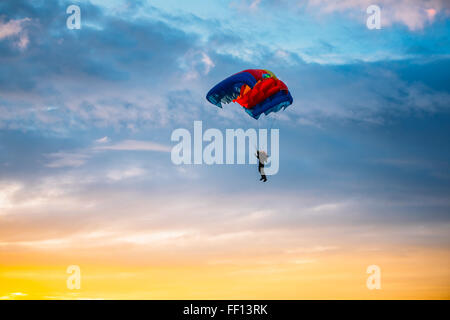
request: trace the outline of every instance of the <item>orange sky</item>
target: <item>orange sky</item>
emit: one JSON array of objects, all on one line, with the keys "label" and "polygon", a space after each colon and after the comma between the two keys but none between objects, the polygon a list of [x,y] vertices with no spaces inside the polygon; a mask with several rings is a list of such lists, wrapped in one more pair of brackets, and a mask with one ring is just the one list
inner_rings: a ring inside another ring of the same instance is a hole
[{"label": "orange sky", "polygon": [[[370,250],[351,248],[352,254],[345,253],[345,248],[321,247],[293,250],[278,250],[247,247],[248,254],[243,250],[237,250],[236,254],[221,255],[197,254],[192,249],[179,255],[157,250],[149,250],[143,246],[134,244],[117,248],[60,248],[50,245],[44,249],[29,247],[11,252],[2,249],[0,256],[2,263],[0,270],[0,296],[4,299],[450,299],[450,288],[449,255],[447,250],[429,250],[417,247],[405,248],[381,247]],[[381,290],[368,290],[366,286],[367,276],[366,269],[369,264],[377,264],[381,269]],[[68,276],[66,269],[71,264],[79,264],[81,271],[81,289],[68,290],[66,283]]]}]

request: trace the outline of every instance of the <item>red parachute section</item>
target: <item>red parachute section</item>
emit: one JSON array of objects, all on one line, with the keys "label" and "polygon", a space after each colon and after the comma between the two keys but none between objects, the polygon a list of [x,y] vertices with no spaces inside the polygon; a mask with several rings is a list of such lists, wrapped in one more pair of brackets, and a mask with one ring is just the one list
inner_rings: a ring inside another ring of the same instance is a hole
[{"label": "red parachute section", "polygon": [[267,78],[261,80],[257,82],[253,88],[251,88],[245,84],[242,86],[240,91],[241,93],[239,97],[232,101],[238,103],[242,106],[248,109],[252,108],[256,105],[260,103],[271,96],[280,91],[288,92],[287,86],[280,80],[273,78]]}]

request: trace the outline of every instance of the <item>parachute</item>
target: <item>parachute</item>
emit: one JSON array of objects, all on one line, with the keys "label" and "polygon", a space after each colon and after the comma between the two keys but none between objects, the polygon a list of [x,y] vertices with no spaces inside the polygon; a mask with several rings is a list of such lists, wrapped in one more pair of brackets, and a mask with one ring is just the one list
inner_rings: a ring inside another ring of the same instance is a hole
[{"label": "parachute", "polygon": [[240,104],[249,115],[257,120],[263,112],[266,115],[272,112],[276,112],[287,107],[292,104],[293,100],[287,86],[270,71],[263,69],[248,69],[235,74],[220,82],[209,91],[206,98],[209,102],[221,108],[223,104],[227,104],[231,102],[236,102]]}]

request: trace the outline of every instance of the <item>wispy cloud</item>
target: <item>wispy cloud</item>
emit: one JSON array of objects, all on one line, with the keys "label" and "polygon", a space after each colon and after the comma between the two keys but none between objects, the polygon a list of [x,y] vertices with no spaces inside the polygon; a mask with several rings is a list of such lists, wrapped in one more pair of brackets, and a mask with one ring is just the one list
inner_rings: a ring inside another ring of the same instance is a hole
[{"label": "wispy cloud", "polygon": [[126,140],[111,145],[94,147],[94,150],[103,150],[126,151],[147,151],[168,152],[172,151],[170,146],[169,146],[156,143],[148,141],[132,140]]},{"label": "wispy cloud", "polygon": [[[92,146],[74,151],[62,151],[46,154],[47,159],[50,161],[45,164],[48,168],[56,168],[71,167],[75,168],[83,165],[91,158],[100,152],[117,151],[143,151],[147,152],[151,151],[156,152],[171,152],[171,147],[169,146],[149,141],[137,140],[124,140],[116,143],[108,144],[110,140],[108,137],[104,137],[93,142],[97,143]],[[111,171],[108,175],[108,177],[114,180],[121,180],[113,178],[123,177],[122,178],[134,176],[144,172],[144,170],[139,168],[134,168],[130,170],[120,171]]]},{"label": "wispy cloud", "polygon": [[90,156],[89,154],[81,152],[77,153],[78,152],[58,152],[52,153],[47,155],[50,160],[45,166],[52,168],[73,167],[78,167],[86,163]]},{"label": "wispy cloud", "polygon": [[110,141],[110,139],[106,136],[103,137],[96,140],[95,141],[95,142],[100,143],[106,143]]},{"label": "wispy cloud", "polygon": [[143,176],[147,173],[147,170],[137,167],[131,167],[129,168],[125,168],[121,170],[115,170],[109,171],[106,175],[108,179],[110,179],[114,181],[120,181],[126,179]]}]

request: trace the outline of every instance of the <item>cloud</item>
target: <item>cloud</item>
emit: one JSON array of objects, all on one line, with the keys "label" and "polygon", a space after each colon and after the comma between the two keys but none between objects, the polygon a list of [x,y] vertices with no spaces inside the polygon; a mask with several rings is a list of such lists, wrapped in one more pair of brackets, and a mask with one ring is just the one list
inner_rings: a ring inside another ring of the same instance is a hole
[{"label": "cloud", "polygon": [[[95,156],[100,152],[115,151],[138,151],[171,152],[171,147],[169,146],[149,141],[133,140],[126,140],[118,142],[114,144],[104,145],[109,142],[109,138],[105,136],[105,137],[94,141],[98,144],[86,148],[73,151],[61,151],[45,154],[45,157],[50,160],[44,165],[49,168],[62,168],[67,167],[76,168],[85,164],[90,159]],[[133,177],[146,173],[142,168],[130,168],[123,170],[116,170],[110,171],[107,175],[108,178],[112,180],[121,180],[127,178]]]},{"label": "cloud", "polygon": [[[235,117],[230,108],[219,113],[205,107],[204,95],[211,86],[230,74],[248,66],[273,65],[292,90],[295,101],[306,107],[290,110],[300,110],[299,124],[320,126],[323,119],[347,119],[375,123],[382,123],[384,111],[402,109],[406,103],[413,109],[434,112],[443,106],[447,95],[416,84],[410,86],[385,73],[393,66],[388,64],[378,75],[374,74],[368,79],[364,69],[383,69],[360,61],[349,63],[348,54],[338,55],[335,60],[309,52],[318,61],[340,61],[346,66],[340,70],[321,68],[314,63],[306,64],[301,57],[308,50],[287,48],[280,42],[266,47],[263,40],[256,36],[253,42],[244,41],[231,29],[224,28],[212,20],[201,19],[196,16],[171,16],[209,29],[210,36],[203,39],[198,31],[189,33],[172,23],[161,21],[163,13],[155,9],[150,19],[128,19],[129,11],[120,17],[101,7],[87,7],[90,18],[94,17],[104,29],[98,29],[88,26],[79,31],[69,31],[53,25],[47,16],[29,4],[22,9],[38,23],[32,37],[33,56],[20,56],[20,63],[10,63],[9,52],[3,48],[0,58],[0,128],[51,131],[68,135],[73,130],[112,127],[116,130],[124,129],[131,132],[145,131],[150,127],[168,127],[203,117],[241,121],[243,117]],[[317,39],[321,53],[335,54],[337,44]],[[343,79],[339,76],[347,66],[355,71]],[[385,99],[378,93],[383,90],[390,96]],[[84,49],[95,46],[96,54]],[[56,6],[51,12],[55,14],[60,7]],[[267,1],[261,1],[258,6],[264,6]],[[34,67],[39,60],[39,71]],[[131,52],[128,46],[135,46]],[[405,90],[409,97],[402,94]],[[125,32],[129,36],[121,37]],[[380,89],[376,93],[372,88]]]},{"label": "cloud", "polygon": [[208,74],[210,71],[215,65],[211,59],[206,53],[202,52],[202,62],[204,63],[205,67],[205,74]]},{"label": "cloud", "polygon": [[299,259],[297,260],[293,260],[292,263],[297,264],[307,264],[314,263],[317,261],[313,259]]},{"label": "cloud", "polygon": [[[430,114],[446,113],[450,111],[449,104],[450,94],[444,90],[436,90],[431,87],[432,77],[421,77],[420,81],[411,81],[407,78],[401,78],[389,65],[394,69],[397,65],[396,61],[391,63],[385,63],[381,66],[376,63],[357,63],[352,65],[332,67],[328,68],[316,65],[310,65],[298,67],[298,73],[303,75],[299,82],[296,73],[288,73],[286,79],[290,89],[294,96],[294,105],[286,110],[290,114],[290,118],[303,125],[314,127],[323,128],[326,122],[354,121],[376,125],[385,125],[387,121],[397,118]],[[297,114],[299,118],[292,118],[293,114]]]},{"label": "cloud", "polygon": [[32,20],[29,18],[22,18],[24,19],[13,20],[13,19],[5,23],[0,20],[0,41],[7,38],[16,38],[16,41],[14,43],[15,46],[22,50],[26,49],[29,43],[29,38],[27,33],[25,29],[25,24]]},{"label": "cloud", "polygon": [[343,203],[324,203],[326,204],[321,204],[312,208],[311,210],[315,212],[330,212],[337,211],[346,205]]},{"label": "cloud", "polygon": [[20,292],[14,292],[2,297],[1,295],[0,300],[14,300],[24,298],[27,296],[28,296],[28,294]]},{"label": "cloud", "polygon": [[104,150],[125,151],[148,151],[167,152],[171,152],[171,146],[164,145],[149,141],[131,140],[126,140],[110,145],[106,146],[102,146],[94,147],[94,150]]},{"label": "cloud", "polygon": [[20,184],[16,183],[3,183],[1,184],[0,185],[0,209],[5,209],[14,207],[13,206],[13,198],[16,193],[22,188]]},{"label": "cloud", "polygon": [[237,8],[238,10],[243,11],[250,12],[258,10],[260,6],[262,1],[260,0],[242,0],[240,1],[234,1],[230,3],[230,6],[233,7]]},{"label": "cloud", "polygon": [[180,68],[185,70],[185,78],[188,80],[193,80],[198,78],[202,76],[208,75],[211,70],[215,65],[210,56],[206,52],[199,50],[188,50],[183,56],[178,59]]},{"label": "cloud", "polygon": [[308,0],[308,6],[318,9],[321,13],[346,12],[353,12],[355,16],[364,12],[368,6],[375,4],[381,7],[381,19],[382,27],[390,26],[395,23],[399,23],[407,26],[412,31],[420,30],[424,28],[435,20],[436,15],[441,14],[445,16],[450,16],[450,3],[445,0],[380,0],[376,2],[369,0]]},{"label": "cloud", "polygon": [[[387,27],[396,24],[406,25],[410,31],[418,31],[423,29],[434,22],[439,15],[446,17],[450,16],[450,3],[446,0],[380,0],[375,2],[371,0],[311,0],[305,1],[287,0],[283,1],[277,0],[267,0],[263,1],[257,0],[244,0],[246,1],[231,2],[231,6],[236,8],[241,11],[249,12],[253,12],[263,8],[270,12],[280,8],[294,12],[304,13],[304,8],[315,10],[323,15],[327,15],[335,13],[347,13],[353,18],[359,20],[366,18],[366,9],[371,5],[378,5],[381,9],[381,19],[382,27]],[[312,10],[306,11],[310,16]]]},{"label": "cloud", "polygon": [[86,163],[90,156],[89,154],[77,152],[58,152],[52,153],[47,155],[50,160],[45,166],[52,168],[73,167],[78,167]]},{"label": "cloud", "polygon": [[12,19],[6,23],[0,20],[0,40],[1,40],[8,37],[17,36],[21,34],[24,30],[24,25],[27,21],[28,22],[32,20],[29,18],[22,18],[24,19],[20,19],[16,20]]},{"label": "cloud", "polygon": [[106,175],[108,179],[115,181],[120,181],[126,179],[143,176],[147,173],[147,170],[137,167],[130,167],[132,168],[128,168],[120,170],[115,170],[109,171]]},{"label": "cloud", "polygon": [[106,136],[103,137],[96,140],[95,141],[95,142],[100,143],[106,143],[110,141],[110,139]]},{"label": "cloud", "polygon": [[301,248],[297,248],[286,250],[286,253],[290,254],[303,253],[319,253],[338,249],[338,247],[334,246],[311,246],[313,247]]}]

